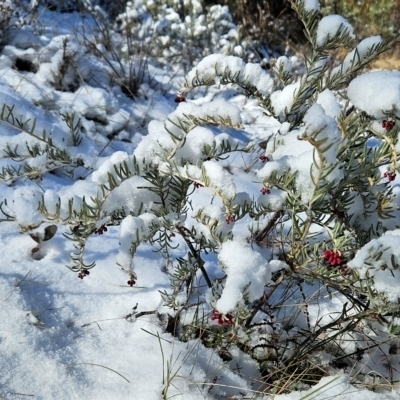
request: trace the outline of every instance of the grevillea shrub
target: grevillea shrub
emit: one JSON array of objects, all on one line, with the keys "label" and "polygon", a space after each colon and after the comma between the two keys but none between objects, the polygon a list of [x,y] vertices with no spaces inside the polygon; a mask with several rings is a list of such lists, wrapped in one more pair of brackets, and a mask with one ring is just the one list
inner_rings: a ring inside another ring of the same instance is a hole
[{"label": "grevillea shrub", "polygon": [[[147,133],[131,154],[119,151],[103,159],[98,158],[93,143],[82,133],[79,117],[66,109],[62,114],[64,129],[54,128],[50,119],[34,125],[35,112],[21,117],[11,95],[9,104],[2,107],[0,118],[3,124],[15,128],[4,142],[3,150],[12,161],[0,174],[1,181],[9,186],[1,207],[5,220],[15,220],[22,231],[34,234],[40,248],[41,240],[50,240],[57,226],[64,225],[66,236],[75,242],[69,269],[85,282],[95,273],[95,262],[86,262],[85,253],[92,235],[106,235],[111,226],[119,226],[120,237],[116,263],[123,272],[120,281],[134,287],[141,280],[135,269],[135,254],[143,242],[150,243],[165,259],[165,272],[170,275],[171,289],[160,293],[164,304],[160,314],[168,315],[167,331],[183,341],[197,339],[220,355],[228,367],[234,353],[242,351],[258,362],[259,374],[258,389],[266,393],[281,392],[305,387],[321,377],[344,369],[356,383],[367,383],[371,371],[393,385],[398,379],[400,312],[399,188],[396,183],[399,166],[400,72],[387,71],[363,72],[363,67],[395,43],[376,36],[358,42],[350,24],[338,15],[321,17],[317,0],[293,0],[291,4],[304,26],[311,50],[304,74],[296,75],[288,58],[281,56],[270,73],[255,64],[245,64],[238,56],[209,55],[187,74],[177,97],[177,107],[165,121],[152,120]],[[240,133],[246,126],[238,107],[226,100],[233,87],[238,88],[254,99],[275,124],[261,143],[242,141]],[[63,191],[41,190],[33,185],[19,186],[15,183],[24,178],[37,179],[50,172],[57,176],[68,174],[76,182]],[[192,101],[203,86],[219,88],[216,95]],[[334,65],[329,52],[344,47],[348,53],[340,64]],[[26,138],[26,150],[11,145],[15,129]],[[200,389],[207,395],[210,386]]]}]

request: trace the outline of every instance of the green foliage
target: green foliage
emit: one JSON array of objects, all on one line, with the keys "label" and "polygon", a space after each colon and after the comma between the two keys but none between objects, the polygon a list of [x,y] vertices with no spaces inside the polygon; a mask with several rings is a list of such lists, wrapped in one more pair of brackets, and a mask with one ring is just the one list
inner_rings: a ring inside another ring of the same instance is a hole
[{"label": "green foliage", "polygon": [[322,12],[324,15],[337,14],[345,16],[355,27],[360,36],[364,37],[375,34],[382,34],[386,36],[395,37],[398,33],[398,28],[397,23],[400,15],[399,2],[396,0],[386,0],[378,2],[367,0],[363,1],[349,0],[340,0],[328,1],[322,0],[321,3]]}]

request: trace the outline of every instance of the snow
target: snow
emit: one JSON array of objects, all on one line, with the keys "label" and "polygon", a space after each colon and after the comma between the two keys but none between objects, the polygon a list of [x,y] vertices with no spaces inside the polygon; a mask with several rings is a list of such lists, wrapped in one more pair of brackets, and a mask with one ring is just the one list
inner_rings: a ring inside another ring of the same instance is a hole
[{"label": "snow", "polygon": [[244,301],[242,293],[244,288],[249,285],[247,290],[249,301],[255,301],[263,294],[264,286],[271,280],[271,272],[265,259],[258,252],[253,250],[249,244],[236,241],[226,241],[222,246],[218,258],[222,265],[228,276],[226,284],[220,297],[216,304],[216,309],[222,313],[227,314],[235,309],[238,304]]},{"label": "snow", "polygon": [[296,91],[300,88],[300,82],[296,82],[296,83],[288,85],[282,90],[277,90],[272,93],[271,98],[271,103],[273,107],[275,115],[279,118],[280,121],[285,121],[285,114],[290,111],[291,107],[294,103]]},{"label": "snow", "polygon": [[319,21],[317,29],[316,38],[316,42],[317,46],[321,47],[326,44],[332,41],[338,34],[346,32],[346,36],[355,39],[354,29],[350,23],[346,19],[341,16],[337,15],[330,15],[324,17]]},{"label": "snow", "polygon": [[190,90],[195,83],[199,80],[202,82],[210,82],[219,79],[225,74],[240,82],[246,82],[257,88],[259,92],[265,95],[270,94],[273,86],[273,81],[269,74],[258,64],[249,63],[245,64],[241,58],[233,56],[226,56],[219,54],[213,54],[206,57],[194,68],[186,76],[185,90]]},{"label": "snow", "polygon": [[[400,271],[397,270],[400,257],[400,251],[398,244],[400,234],[400,230],[397,229],[392,231],[384,233],[380,238],[374,239],[364,246],[348,264],[349,268],[356,270],[359,275],[362,279],[368,278],[373,280],[373,286],[377,292],[381,294],[390,301],[397,302],[400,297]],[[376,254],[381,254],[377,259]]]},{"label": "snow", "polygon": [[222,197],[228,200],[232,200],[235,196],[236,190],[234,183],[231,179],[229,173],[224,170],[216,161],[211,160],[203,163],[203,167],[205,171],[206,176],[209,181],[209,185],[214,188],[221,193]]},{"label": "snow", "polygon": [[13,207],[14,213],[17,221],[19,225],[22,229],[26,229],[30,226],[34,227],[39,226],[42,221],[42,217],[37,211],[41,195],[40,191],[32,188],[26,187],[22,187],[14,190]]},{"label": "snow", "polygon": [[[321,182],[334,188],[343,177],[344,166],[336,157],[343,140],[337,124],[344,106],[334,91],[325,90],[303,104],[301,125],[286,120],[300,86],[300,79],[274,92],[276,81],[262,66],[228,54],[248,56],[248,46],[242,41],[227,6],[215,5],[204,11],[200,1],[183,1],[193,14],[182,17],[168,4],[137,0],[127,3],[126,12],[118,17],[111,44],[128,51],[119,34],[128,29],[147,47],[158,47],[161,55],[150,55],[145,77],[133,99],[125,95],[120,84],[124,69],[138,65],[125,57],[114,59],[116,49],[108,49],[89,14],[52,12],[40,8],[34,20],[23,26],[4,9],[0,19],[2,29],[17,23],[0,52],[0,111],[4,104],[0,133],[0,230],[1,261],[0,266],[0,398],[9,399],[25,396],[41,399],[112,399],[156,400],[162,397],[188,400],[201,399],[271,397],[258,392],[266,389],[258,361],[242,350],[252,347],[267,370],[270,345],[279,338],[284,361],[293,355],[295,345],[340,314],[354,315],[355,311],[346,309],[347,299],[320,282],[296,280],[294,289],[279,281],[296,268],[284,256],[293,231],[290,206],[294,196],[307,207],[317,191],[318,167],[330,169]],[[399,398],[398,354],[393,353],[398,318],[387,324],[372,318],[336,339],[341,351],[348,355],[363,350],[351,368],[337,368],[332,364],[337,354],[322,350],[309,355],[308,360],[331,374],[313,385],[290,386],[291,393],[272,396],[277,400],[340,398],[355,400]],[[374,294],[373,303],[384,311],[389,301],[400,301],[399,240],[397,217],[384,226],[389,231],[365,244],[347,264],[350,272],[370,281]],[[374,118],[373,129],[385,134],[380,120],[390,113],[399,118],[400,72],[377,71],[364,74],[350,82],[347,94],[352,104]],[[316,45],[321,47],[347,28],[349,37],[354,39],[353,28],[340,16],[322,17],[317,29]],[[355,57],[362,59],[383,40],[378,36],[363,40],[332,73],[350,70]],[[177,289],[176,308],[168,306],[164,296],[171,293],[171,281],[179,279],[178,260],[186,264],[195,277],[189,286],[187,276]],[[269,97],[276,117],[268,116],[258,102],[224,81],[226,77],[259,93],[261,99]],[[286,214],[279,232],[268,233],[259,244],[254,241],[254,234],[263,230],[284,209]],[[363,221],[363,200],[355,195],[346,210],[352,222]],[[287,74],[298,74],[296,57],[279,56],[275,66]],[[296,192],[291,193],[270,182],[272,176],[294,175]],[[89,273],[81,279],[70,268],[79,253],[84,244],[83,260]],[[64,151],[70,157],[61,168],[48,154],[49,148]],[[311,228],[313,244],[331,245],[325,233],[315,226]],[[178,200],[176,187],[184,182],[190,199],[176,212]],[[241,327],[260,299],[264,303],[253,318],[250,333]],[[260,208],[258,215],[235,216],[255,201]],[[318,0],[303,0],[305,11],[319,12]],[[375,377],[382,386],[389,377],[395,382],[379,392],[372,392]],[[200,269],[195,246],[204,244],[204,265]],[[232,326],[210,320],[213,312],[221,313]],[[68,123],[71,119],[82,141],[75,144]],[[17,59],[32,63],[32,70],[17,70]],[[55,223],[59,229],[46,241],[44,231]],[[394,205],[399,206],[397,180],[386,184],[393,184]],[[174,176],[160,189],[156,184],[172,172]],[[214,44],[213,55],[204,43],[204,34]],[[177,105],[174,100],[179,89],[186,100]],[[12,13],[17,4],[7,0],[4,4]],[[201,82],[216,84],[206,89],[197,88]],[[199,50],[189,62],[188,48]],[[231,148],[248,146],[245,151],[226,151]],[[7,152],[19,151],[22,162]],[[223,341],[217,352],[211,342]],[[186,325],[171,326],[175,318]],[[75,232],[75,242],[64,237]],[[319,65],[325,65],[329,58],[322,58]],[[91,10],[103,14],[98,6]],[[13,117],[4,117],[12,109]],[[38,208],[46,208],[46,217]],[[206,274],[214,285],[209,287]]]},{"label": "snow", "polygon": [[327,115],[333,118],[337,117],[340,115],[341,111],[341,107],[337,100],[336,99],[335,95],[329,89],[325,89],[325,90],[319,93],[318,96],[316,103],[320,104],[324,110],[326,114]]},{"label": "snow", "polygon": [[[309,202],[312,198],[315,192],[315,178],[318,173],[317,169],[323,167],[333,167],[332,171],[326,175],[325,179],[330,182],[338,182],[344,176],[336,157],[338,147],[341,139],[340,132],[335,121],[331,116],[327,115],[321,105],[315,103],[307,112],[304,118],[305,125],[301,128],[290,131],[285,136],[285,146],[279,146],[271,153],[272,161],[267,162],[258,172],[259,178],[266,182],[275,173],[282,175],[287,172],[296,173],[296,181],[300,190],[301,197],[304,202]],[[319,163],[312,170],[314,146],[310,143],[315,140],[321,142],[321,147],[325,150],[321,159],[319,155],[315,156]],[[275,201],[275,210],[279,208],[284,198],[280,196],[280,200]],[[333,99],[329,96],[329,100],[325,102],[327,108],[332,108],[332,103]],[[272,191],[272,195],[271,200],[275,198],[278,193]],[[267,198],[264,202],[270,202],[269,198],[269,194]]]},{"label": "snow", "polygon": [[385,117],[385,114],[391,112],[398,117],[400,117],[400,113],[398,105],[400,102],[400,72],[396,71],[373,71],[361,75],[354,79],[349,85],[347,93],[350,100],[354,105],[373,117],[380,118]]},{"label": "snow", "polygon": [[320,9],[319,1],[317,0],[304,0],[304,9],[307,11],[319,11]]},{"label": "snow", "polygon": [[282,69],[283,72],[287,73],[291,73],[292,69],[293,68],[290,60],[285,56],[280,56],[276,61],[276,69]]},{"label": "snow", "polygon": [[372,36],[362,40],[352,51],[348,53],[342,63],[338,66],[332,69],[331,76],[340,73],[344,73],[352,68],[360,61],[364,60],[367,56],[371,54],[371,51],[382,43],[382,39],[381,36]]},{"label": "snow", "polygon": [[313,388],[307,391],[295,392],[285,395],[280,395],[273,397],[277,400],[299,400],[304,399],[323,400],[329,398],[336,398],[342,400],[352,400],[356,399],[375,400],[386,400],[397,399],[398,397],[397,393],[385,394],[376,393],[366,390],[358,390],[352,385],[350,383],[348,376],[344,375],[340,375],[332,377],[325,377]]}]

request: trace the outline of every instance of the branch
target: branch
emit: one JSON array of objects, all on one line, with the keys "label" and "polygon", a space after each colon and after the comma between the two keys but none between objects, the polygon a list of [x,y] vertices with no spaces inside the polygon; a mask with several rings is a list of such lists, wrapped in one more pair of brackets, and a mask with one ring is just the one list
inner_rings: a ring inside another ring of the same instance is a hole
[{"label": "branch", "polygon": [[212,283],[204,267],[204,262],[201,258],[198,251],[194,248],[192,243],[190,242],[185,233],[184,229],[180,226],[177,225],[176,227],[178,231],[186,243],[189,248],[192,255],[195,259],[204,277],[208,287],[210,288],[212,287]]}]

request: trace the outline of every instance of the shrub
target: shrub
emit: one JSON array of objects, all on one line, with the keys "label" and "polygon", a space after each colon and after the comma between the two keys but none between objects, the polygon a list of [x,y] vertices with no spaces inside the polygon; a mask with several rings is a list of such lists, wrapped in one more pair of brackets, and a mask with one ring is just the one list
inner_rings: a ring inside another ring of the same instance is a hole
[{"label": "shrub", "polygon": [[12,39],[16,32],[29,22],[36,11],[38,7],[38,1],[36,0],[29,2],[22,0],[15,1],[5,0],[0,3],[0,46],[2,47],[7,44]]},{"label": "shrub", "polygon": [[[400,73],[383,71],[359,74],[364,66],[395,43],[376,36],[357,42],[351,25],[340,16],[321,17],[317,0],[298,0],[291,3],[304,25],[311,52],[304,74],[296,79],[289,58],[280,57],[271,73],[233,56],[209,55],[189,72],[176,99],[179,105],[164,122],[151,121],[148,134],[131,154],[118,151],[102,162],[82,160],[83,147],[89,153],[94,152],[80,130],[80,122],[73,113],[63,112],[66,131],[49,130],[49,126],[36,127],[31,114],[22,119],[16,107],[3,105],[0,120],[27,136],[25,152],[8,144],[2,149],[14,162],[1,170],[0,179],[11,186],[21,178],[37,179],[49,172],[82,178],[61,194],[48,189],[43,193],[29,185],[15,188],[11,201],[3,201],[1,207],[6,220],[15,220],[25,233],[51,225],[46,230],[54,235],[55,225],[65,225],[75,246],[68,267],[81,279],[87,279],[95,264],[85,260],[85,250],[92,235],[105,233],[110,226],[120,226],[120,243],[116,261],[130,287],[141,281],[135,270],[135,253],[142,242],[150,243],[166,260],[165,270],[171,278],[171,290],[160,293],[169,313],[168,331],[184,342],[196,338],[229,362],[238,349],[258,361],[262,377],[259,389],[267,393],[283,392],[303,387],[341,367],[357,382],[363,382],[370,370],[380,372],[382,379],[392,383],[398,378],[393,366],[399,359],[397,337],[400,325],[399,290],[398,211],[397,188],[392,184],[399,170]],[[197,105],[189,100],[196,88],[238,86],[249,96],[256,98],[265,112],[274,118],[280,127],[261,143],[245,143],[234,136],[243,127],[239,109],[222,97]],[[350,48],[342,63],[334,68],[328,55],[339,47]],[[378,345],[385,344],[381,349],[387,368],[381,368],[381,359],[372,350]],[[333,310],[328,308],[328,297],[335,297],[339,306]]]},{"label": "shrub", "polygon": [[368,1],[359,2],[352,0],[338,0],[334,1],[321,1],[322,13],[327,14],[335,13],[336,14],[345,15],[356,28],[360,35],[364,37],[369,35],[381,33],[391,37],[395,36],[399,33],[397,23],[399,16],[399,2],[396,0],[388,0],[377,3]]},{"label": "shrub", "polygon": [[205,10],[201,1],[195,0],[179,2],[151,1],[145,2],[139,1],[127,2],[125,11],[116,17],[117,25],[116,29],[122,32],[143,48],[147,49],[147,53],[160,61],[165,60],[167,64],[181,65],[187,70],[210,52],[241,55],[244,51],[239,41],[236,26],[232,21],[232,17],[227,6],[214,5]]},{"label": "shrub", "polygon": [[269,0],[260,1],[246,0],[228,2],[234,13],[235,19],[241,27],[244,35],[269,47],[278,48],[282,51],[286,51],[289,46],[293,50],[301,43],[302,45],[305,41],[303,33],[303,27],[296,14],[287,0],[277,2]]}]

